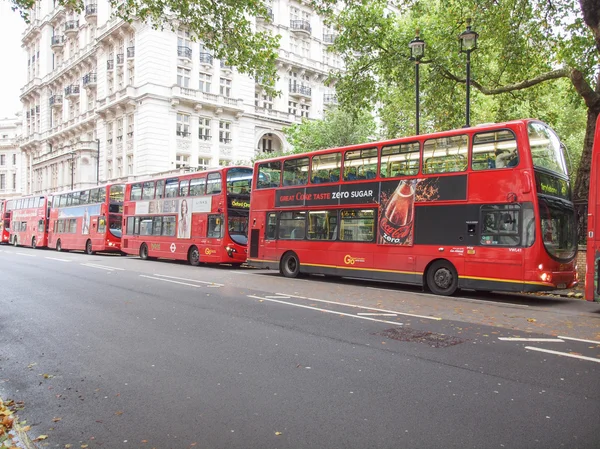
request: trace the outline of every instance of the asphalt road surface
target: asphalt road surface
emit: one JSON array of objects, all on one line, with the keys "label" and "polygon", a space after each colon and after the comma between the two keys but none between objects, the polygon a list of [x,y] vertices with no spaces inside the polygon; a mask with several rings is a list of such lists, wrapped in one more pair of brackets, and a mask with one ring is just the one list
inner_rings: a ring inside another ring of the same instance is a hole
[{"label": "asphalt road surface", "polygon": [[452,298],[434,297],[414,288],[344,279],[313,277],[290,280],[268,271],[225,267],[195,267],[167,261],[142,261],[136,258],[68,253],[1,246],[0,251],[0,397],[24,402],[19,418],[31,426],[30,436],[48,435],[41,447],[138,448],[328,448],[600,448],[600,305],[579,300],[548,297],[468,293]]}]

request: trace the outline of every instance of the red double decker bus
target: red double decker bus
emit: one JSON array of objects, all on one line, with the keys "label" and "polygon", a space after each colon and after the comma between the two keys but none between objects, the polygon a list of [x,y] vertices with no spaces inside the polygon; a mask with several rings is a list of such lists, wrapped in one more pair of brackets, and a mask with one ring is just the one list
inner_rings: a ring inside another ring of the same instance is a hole
[{"label": "red double decker bus", "polygon": [[129,183],[126,187],[124,210],[124,232],[121,249],[128,254],[138,255],[143,259],[163,258],[185,260],[194,265],[205,263],[241,265],[247,259],[247,234],[252,168],[237,166],[199,172],[166,178]]},{"label": "red double decker bus", "polygon": [[577,283],[575,260],[577,248],[575,212],[562,145],[554,131],[542,122],[528,119],[318,151],[308,154],[287,156],[256,162],[254,169],[254,186],[251,199],[249,264],[278,270],[289,278],[303,272],[392,281],[420,285],[439,295],[451,295],[459,288],[502,291],[537,291],[574,287]]},{"label": "red double decker bus", "polygon": [[55,194],[52,200],[52,205],[50,209],[50,229],[48,239],[48,246],[58,251],[67,250],[84,250],[88,255],[97,252],[120,252],[121,244],[121,236],[122,214],[125,186],[124,184],[110,184],[105,186]]},{"label": "red double decker bus", "polygon": [[596,127],[593,147],[590,174],[590,180],[588,202],[588,227],[586,259],[585,298],[590,301],[600,302],[600,178],[600,116],[596,123]]},{"label": "red double decker bus", "polygon": [[8,200],[0,200],[0,244],[4,244],[9,242],[10,222],[10,209],[8,209]]},{"label": "red double decker bus", "polygon": [[6,208],[10,211],[10,223],[9,242],[15,246],[26,246],[34,248],[46,247],[48,243],[48,196],[31,196],[12,200],[8,200]]}]

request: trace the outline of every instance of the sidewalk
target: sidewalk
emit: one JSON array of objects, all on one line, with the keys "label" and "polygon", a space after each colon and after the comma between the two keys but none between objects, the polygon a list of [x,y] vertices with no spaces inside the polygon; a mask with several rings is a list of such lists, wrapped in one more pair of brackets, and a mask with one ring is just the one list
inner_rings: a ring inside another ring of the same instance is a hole
[{"label": "sidewalk", "polygon": [[14,412],[20,407],[12,401],[8,401],[4,402],[0,397],[0,447],[11,449],[35,449],[38,447],[31,441],[26,432],[30,428],[19,421]]}]

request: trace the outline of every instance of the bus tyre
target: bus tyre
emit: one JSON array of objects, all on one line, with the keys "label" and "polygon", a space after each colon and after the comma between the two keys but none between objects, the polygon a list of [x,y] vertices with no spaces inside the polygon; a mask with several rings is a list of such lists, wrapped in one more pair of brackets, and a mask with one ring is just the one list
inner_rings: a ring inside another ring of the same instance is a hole
[{"label": "bus tyre", "polygon": [[431,291],[432,293],[443,296],[450,296],[455,293],[458,287],[458,277],[457,272],[453,265],[449,262],[444,260],[437,260],[428,269],[426,277],[427,286]]},{"label": "bus tyre", "polygon": [[144,243],[140,246],[139,255],[142,260],[147,260],[149,259],[148,254],[148,248],[146,244]]},{"label": "bus tyre", "polygon": [[31,245],[33,249],[36,249],[36,237],[33,237],[32,240]]},{"label": "bus tyre", "polygon": [[91,240],[88,239],[86,243],[85,252],[89,255],[93,255],[94,253]]},{"label": "bus tyre", "polygon": [[289,252],[284,255],[281,261],[280,266],[280,272],[286,277],[291,278],[295,278],[299,276],[300,270],[300,264],[297,255],[293,252]]},{"label": "bus tyre", "polygon": [[195,266],[199,266],[200,262],[200,254],[198,248],[195,246],[193,246],[189,249],[188,254],[188,261],[190,265]]},{"label": "bus tyre", "polygon": [[59,252],[63,251],[62,250],[61,240],[59,240],[61,239],[57,240],[56,246],[56,250]]}]

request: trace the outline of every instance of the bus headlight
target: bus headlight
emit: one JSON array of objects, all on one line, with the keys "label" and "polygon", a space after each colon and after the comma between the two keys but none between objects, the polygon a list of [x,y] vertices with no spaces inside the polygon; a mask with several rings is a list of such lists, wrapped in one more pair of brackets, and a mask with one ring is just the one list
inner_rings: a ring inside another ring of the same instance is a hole
[{"label": "bus headlight", "polygon": [[552,278],[551,274],[545,272],[540,275],[541,280],[545,282],[551,282]]},{"label": "bus headlight", "polygon": [[229,257],[233,258],[233,253],[237,252],[234,248],[227,246],[225,249]]}]

